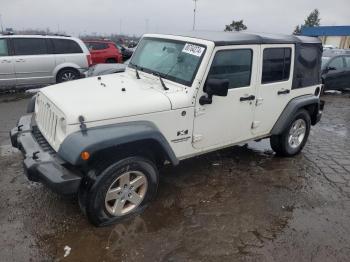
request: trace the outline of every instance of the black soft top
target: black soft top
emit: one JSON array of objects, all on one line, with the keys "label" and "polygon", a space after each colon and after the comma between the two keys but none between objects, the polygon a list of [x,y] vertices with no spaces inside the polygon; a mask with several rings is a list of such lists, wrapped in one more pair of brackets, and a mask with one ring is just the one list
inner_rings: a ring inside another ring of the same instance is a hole
[{"label": "black soft top", "polygon": [[193,32],[172,34],[175,35],[206,40],[214,42],[216,46],[234,45],[251,44],[295,44],[299,43],[314,44],[321,44],[321,42],[318,38],[314,37],[299,36],[291,35],[273,34],[259,33],[237,32],[226,32],[204,31],[191,31]]}]

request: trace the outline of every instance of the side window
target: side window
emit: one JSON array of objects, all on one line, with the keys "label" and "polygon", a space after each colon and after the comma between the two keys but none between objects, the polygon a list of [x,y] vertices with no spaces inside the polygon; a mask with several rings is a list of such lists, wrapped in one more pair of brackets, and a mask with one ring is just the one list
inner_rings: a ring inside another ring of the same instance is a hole
[{"label": "side window", "polygon": [[283,81],[285,81],[289,79],[291,63],[291,48],[265,48],[263,54],[263,63],[262,80],[262,84]]},{"label": "side window", "polygon": [[7,40],[5,39],[0,39],[0,57],[2,56],[6,56],[10,55],[8,53]]},{"label": "side window", "polygon": [[344,68],[343,57],[337,57],[335,58],[329,63],[328,67],[331,67],[336,69],[336,70]]},{"label": "side window", "polygon": [[80,46],[75,41],[66,39],[52,39],[54,49],[54,53],[57,54],[66,54],[79,53],[83,53],[83,52]]},{"label": "side window", "polygon": [[87,44],[89,48],[89,49],[96,50],[103,50],[108,48],[108,44],[104,43],[90,42],[88,43]]},{"label": "side window", "polygon": [[350,69],[350,56],[345,56],[344,59],[345,57],[346,64],[346,68]]},{"label": "side window", "polygon": [[223,50],[217,52],[212,63],[211,68],[208,75],[208,80],[209,78],[220,79],[225,79],[229,80],[229,88],[236,88],[250,86],[251,73],[252,67],[252,61],[253,51],[250,49],[236,49],[234,50]]},{"label": "side window", "polygon": [[15,55],[37,55],[48,54],[48,51],[45,39],[39,38],[13,38],[13,44]]}]

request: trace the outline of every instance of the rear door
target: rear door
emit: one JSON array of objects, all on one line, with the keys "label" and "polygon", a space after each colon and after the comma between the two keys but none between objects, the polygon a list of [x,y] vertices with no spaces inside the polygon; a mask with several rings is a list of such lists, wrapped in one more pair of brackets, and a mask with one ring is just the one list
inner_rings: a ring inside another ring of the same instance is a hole
[{"label": "rear door", "polygon": [[289,45],[261,45],[261,55],[260,70],[257,87],[257,99],[255,105],[256,105],[252,127],[252,132],[257,136],[262,136],[269,133],[283,110],[290,100],[290,95],[293,78],[294,58],[294,45]]},{"label": "rear door", "polygon": [[55,59],[54,55],[49,52],[46,40],[45,38],[13,38],[12,40],[14,52],[14,56],[13,57],[15,65],[15,70],[17,81],[17,85],[24,85],[43,84],[52,83],[54,78],[53,73],[55,66]]},{"label": "rear door", "polygon": [[6,38],[0,38],[0,89],[3,88],[10,86],[14,86],[16,83],[14,67],[13,58],[14,57],[10,56],[8,41]]},{"label": "rear door", "polygon": [[339,57],[334,57],[328,64],[327,69],[326,67],[327,72],[325,78],[325,85],[327,90],[333,89],[336,90],[342,89],[345,87],[346,77],[344,60],[346,60],[341,56],[337,56]]}]

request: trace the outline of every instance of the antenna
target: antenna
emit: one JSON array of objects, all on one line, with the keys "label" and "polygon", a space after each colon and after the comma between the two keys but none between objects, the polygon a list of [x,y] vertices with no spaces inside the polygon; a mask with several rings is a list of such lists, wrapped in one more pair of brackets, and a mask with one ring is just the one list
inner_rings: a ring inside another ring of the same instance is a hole
[{"label": "antenna", "polygon": [[196,21],[196,17],[197,5],[197,1],[199,0],[193,0],[194,2],[194,8],[193,23],[193,31],[195,31]]}]

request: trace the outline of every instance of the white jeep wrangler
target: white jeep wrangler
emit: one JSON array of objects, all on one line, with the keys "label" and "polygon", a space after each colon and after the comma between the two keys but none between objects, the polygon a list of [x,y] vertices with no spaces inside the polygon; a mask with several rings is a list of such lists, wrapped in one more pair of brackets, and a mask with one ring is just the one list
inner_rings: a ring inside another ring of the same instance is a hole
[{"label": "white jeep wrangler", "polygon": [[177,165],[181,160],[251,140],[270,138],[272,148],[278,155],[291,156],[298,154],[306,143],[311,126],[319,122],[324,104],[319,98],[321,91],[320,71],[322,48],[320,41],[315,38],[261,34],[192,32],[188,34],[178,35],[149,34],[142,38],[125,72],[117,74],[74,81],[43,88],[28,104],[28,115],[23,116],[11,133],[12,144],[23,152],[27,177],[33,181],[39,181],[61,194],[78,194],[80,207],[94,225],[105,225],[114,223],[129,215],[142,211],[156,194],[159,177],[158,168],[167,163]]}]

